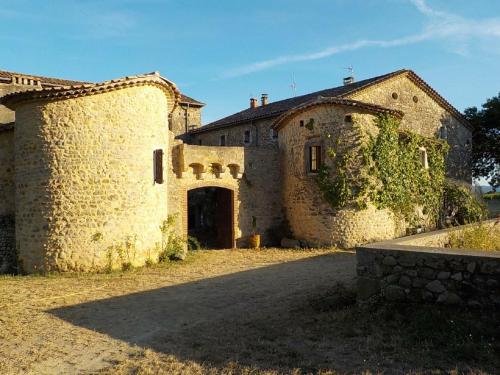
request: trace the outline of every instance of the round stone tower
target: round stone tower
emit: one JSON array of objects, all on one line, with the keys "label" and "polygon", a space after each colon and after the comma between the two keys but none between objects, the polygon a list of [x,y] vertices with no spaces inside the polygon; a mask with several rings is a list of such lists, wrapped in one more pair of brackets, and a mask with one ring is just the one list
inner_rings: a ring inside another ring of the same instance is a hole
[{"label": "round stone tower", "polygon": [[167,217],[167,182],[160,179],[165,164],[158,157],[168,158],[168,116],[178,102],[179,93],[174,84],[155,74],[119,79],[98,84],[31,91],[8,96],[3,103],[16,110],[15,138],[16,230],[16,244],[20,266],[24,272],[69,271],[91,271],[128,264],[141,265],[147,260],[157,257],[162,238],[160,226]]}]

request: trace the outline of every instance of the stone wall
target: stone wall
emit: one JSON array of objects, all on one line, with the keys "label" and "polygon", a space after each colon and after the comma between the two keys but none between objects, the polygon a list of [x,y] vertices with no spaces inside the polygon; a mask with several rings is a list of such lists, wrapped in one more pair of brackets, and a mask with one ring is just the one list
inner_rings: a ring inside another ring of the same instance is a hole
[{"label": "stone wall", "polygon": [[189,107],[185,104],[177,105],[171,115],[171,130],[175,136],[185,140],[187,140],[186,127],[188,131],[193,127],[197,128],[201,126],[201,112],[202,108],[198,106],[189,106]]},{"label": "stone wall", "polygon": [[[225,134],[226,140],[226,146],[262,147],[277,148],[277,138],[272,136],[271,127],[275,119],[276,118],[269,118],[267,119],[257,120],[250,122],[212,130],[193,134],[192,139],[192,144],[200,144],[204,145],[219,146],[221,136]],[[245,143],[245,131],[250,131],[250,142]]]},{"label": "stone wall", "polygon": [[0,128],[0,274],[11,272],[16,268],[15,243],[15,228],[14,224],[15,204],[14,166],[14,131],[12,125],[8,128]]},{"label": "stone wall", "polygon": [[[252,215],[257,218],[257,230],[262,236],[262,246],[278,245],[282,235],[280,231],[283,223],[283,218],[280,192],[281,188],[278,158],[278,153],[276,149],[272,149],[249,147],[222,147],[187,145],[177,140],[171,150],[171,164],[169,164],[169,198],[168,205],[170,213],[178,215],[177,232],[187,235],[188,204],[187,199],[189,190],[204,187],[220,187],[232,190],[234,199],[233,204],[233,230],[236,247],[248,247],[248,238],[252,233]],[[219,170],[212,170],[214,165],[220,166],[224,169],[221,174]]]},{"label": "stone wall", "polygon": [[358,298],[359,302],[373,302],[380,299],[393,302],[418,303],[423,302],[456,305],[467,305],[471,307],[492,306],[500,307],[500,253],[471,250],[440,248],[431,246],[444,243],[444,238],[448,238],[451,231],[461,230],[459,228],[446,230],[363,246],[357,248]]},{"label": "stone wall", "polygon": [[16,109],[15,154],[16,182],[16,227],[17,249],[24,272],[49,271],[86,271],[105,268],[111,263],[116,266],[126,262],[141,266],[147,258],[154,259],[161,243],[160,225],[167,216],[167,183],[154,184],[153,151],[157,149],[168,150],[167,122],[168,118],[168,101],[163,91],[156,86],[144,85],[123,88],[99,94],[47,102],[29,102],[20,104]]},{"label": "stone wall", "polygon": [[450,145],[450,150],[447,160],[447,176],[471,183],[471,147],[472,135],[470,130],[414,83],[406,75],[399,75],[349,96],[349,98],[369,103],[377,104],[385,107],[403,111],[404,115],[401,124],[401,128],[428,137],[440,137],[440,127],[445,126],[447,130],[447,140]]},{"label": "stone wall", "polygon": [[[279,145],[281,154],[283,186],[283,202],[287,218],[294,237],[315,246],[338,246],[349,248],[359,244],[394,237],[397,231],[394,215],[388,210],[378,210],[370,205],[366,210],[352,209],[336,210],[325,200],[316,180],[317,173],[308,173],[306,164],[308,145],[313,144],[321,145],[323,152],[322,159],[325,165],[329,167],[331,172],[335,174],[335,163],[327,156],[326,151],[329,147],[336,148],[339,155],[350,152],[356,155],[359,150],[361,139],[360,129],[365,134],[377,135],[378,130],[374,121],[374,115],[351,107],[331,106],[317,106],[288,119],[279,132]],[[300,125],[301,121],[307,123],[314,118],[312,130]],[[345,115],[351,115],[353,122],[345,122]]]},{"label": "stone wall", "polygon": [[[13,92],[24,91],[35,88],[36,87],[40,88],[42,86],[38,85],[28,85],[9,83],[4,83],[0,82],[0,97],[1,97]],[[3,124],[15,122],[15,112],[9,109],[3,105],[0,105],[0,127],[2,123]]]}]

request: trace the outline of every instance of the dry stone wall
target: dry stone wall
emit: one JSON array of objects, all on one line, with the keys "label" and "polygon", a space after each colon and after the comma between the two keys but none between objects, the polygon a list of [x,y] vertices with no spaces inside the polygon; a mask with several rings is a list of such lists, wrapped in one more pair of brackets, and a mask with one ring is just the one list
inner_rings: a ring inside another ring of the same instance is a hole
[{"label": "dry stone wall", "polygon": [[160,225],[167,216],[167,183],[155,184],[153,178],[153,150],[158,149],[168,150],[167,124],[168,118],[168,104],[164,93],[158,87],[146,85],[123,88],[106,93],[48,102],[30,102],[21,104],[16,111],[15,151],[16,187],[16,227],[17,249],[22,268],[25,272],[48,271],[88,271],[128,262],[137,265],[143,264],[147,258],[155,258],[161,239]]},{"label": "dry stone wall", "polygon": [[456,228],[423,235],[411,236],[407,238],[367,245],[357,248],[358,300],[363,303],[376,301],[380,299],[391,302],[414,303],[433,303],[453,305],[466,305],[472,307],[500,307],[500,255],[496,252],[440,248],[430,246],[443,243],[443,238]]}]

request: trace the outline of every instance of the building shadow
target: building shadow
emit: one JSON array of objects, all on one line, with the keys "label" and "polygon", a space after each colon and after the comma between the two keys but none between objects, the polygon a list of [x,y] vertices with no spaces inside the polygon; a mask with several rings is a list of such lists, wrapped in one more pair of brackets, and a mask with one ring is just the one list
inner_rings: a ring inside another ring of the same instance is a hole
[{"label": "building shadow", "polygon": [[327,358],[316,350],[314,343],[297,332],[297,314],[313,295],[320,295],[335,287],[339,281],[353,286],[355,275],[354,253],[334,253],[320,256],[177,285],[54,309],[50,313],[72,324],[99,332],[128,343],[175,356],[180,359],[201,362],[217,367],[235,360],[242,365],[260,368],[314,368],[317,364],[330,365]]}]

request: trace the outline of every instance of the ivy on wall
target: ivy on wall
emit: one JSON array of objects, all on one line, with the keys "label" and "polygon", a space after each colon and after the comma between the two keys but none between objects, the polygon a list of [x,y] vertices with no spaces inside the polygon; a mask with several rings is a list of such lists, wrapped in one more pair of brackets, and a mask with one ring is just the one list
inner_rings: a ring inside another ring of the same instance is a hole
[{"label": "ivy on wall", "polygon": [[[333,163],[332,167],[325,165],[321,167],[317,177],[318,186],[331,206],[335,208],[342,208],[350,206],[364,209],[369,202],[379,208],[390,208],[394,213],[402,215],[409,223],[415,223],[418,219],[415,215],[415,207],[422,207],[423,213],[437,221],[442,200],[445,180],[445,157],[448,150],[448,144],[440,140],[428,138],[410,132],[400,131],[399,120],[389,116],[378,116],[375,122],[379,130],[377,137],[365,134],[357,127],[358,133],[362,132],[358,146],[339,153],[339,140],[334,141],[327,150],[327,155]],[[428,169],[421,162],[420,150],[423,146],[427,152]]]}]

